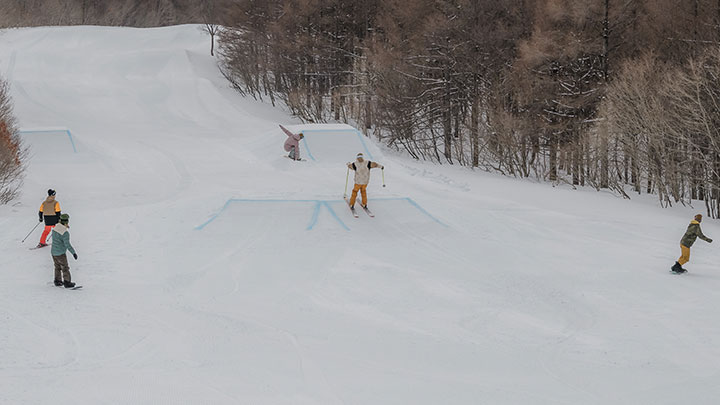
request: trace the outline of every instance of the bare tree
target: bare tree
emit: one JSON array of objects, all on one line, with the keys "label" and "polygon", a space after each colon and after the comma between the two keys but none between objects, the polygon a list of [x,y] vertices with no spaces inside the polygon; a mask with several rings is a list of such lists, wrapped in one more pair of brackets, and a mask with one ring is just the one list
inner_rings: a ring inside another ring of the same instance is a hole
[{"label": "bare tree", "polygon": [[216,34],[220,31],[220,26],[216,24],[210,23],[205,23],[203,27],[203,31],[209,34],[211,38],[211,46],[210,55],[214,57],[215,38]]},{"label": "bare tree", "polygon": [[51,25],[67,25],[88,24],[132,26],[141,27],[160,26],[185,23],[202,23],[202,7],[207,4],[221,4],[231,0],[101,0],[0,0],[0,27]]},{"label": "bare tree", "polygon": [[[685,66],[666,67],[656,55],[648,55],[628,62],[615,82],[610,86],[603,107],[607,117],[610,131],[609,142],[622,145],[622,155],[618,158],[629,163],[633,185],[636,192],[641,192],[641,183],[645,182],[647,192],[656,192],[664,205],[676,203],[688,204],[695,200],[704,200],[709,217],[720,217],[720,86],[720,50],[708,49],[696,58],[689,60]],[[618,168],[617,177],[623,177],[622,168]]]},{"label": "bare tree", "polygon": [[720,71],[715,71],[719,58],[708,56],[706,49],[717,46],[720,29],[720,0],[498,0],[491,2],[467,0],[332,0],[326,1],[236,0],[228,13],[229,29],[218,34],[224,72],[237,89],[258,98],[282,99],[294,114],[308,121],[343,120],[362,124],[390,146],[403,149],[416,158],[480,167],[513,176],[534,177],[576,185],[611,189],[627,197],[633,193],[657,193],[663,205],[703,200],[718,216],[720,153],[716,148],[720,118],[716,116]]},{"label": "bare tree", "polygon": [[214,57],[215,42],[215,38],[221,27],[218,23],[220,17],[219,12],[220,8],[217,1],[213,0],[201,2],[203,23],[203,31],[210,35],[211,43],[210,55]]},{"label": "bare tree", "polygon": [[7,83],[0,79],[0,204],[5,204],[18,196],[22,182],[26,165],[27,149],[23,146],[15,125],[15,120],[12,114],[12,100],[10,99],[9,90]]}]

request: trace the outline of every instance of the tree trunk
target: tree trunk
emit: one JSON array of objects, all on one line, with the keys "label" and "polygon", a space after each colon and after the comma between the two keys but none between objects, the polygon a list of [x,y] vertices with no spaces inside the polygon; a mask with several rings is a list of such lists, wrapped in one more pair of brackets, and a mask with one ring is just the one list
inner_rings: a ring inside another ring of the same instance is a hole
[{"label": "tree trunk", "polygon": [[717,31],[717,41],[720,41],[720,0],[718,0],[717,5],[715,21],[715,27]]},{"label": "tree trunk", "polygon": [[372,110],[371,98],[369,94],[365,94],[364,97],[365,99],[364,104],[365,110],[364,115],[365,129],[368,130],[372,128],[372,114],[371,116]]},{"label": "tree trunk", "polygon": [[571,152],[572,154],[572,181],[573,185],[580,185],[580,176],[582,157],[582,145],[579,141],[578,143]]},{"label": "tree trunk", "polygon": [[[449,89],[446,89],[446,100],[445,110],[443,114],[444,155],[446,160],[451,164],[452,164],[452,123],[452,113],[451,109],[452,105],[449,92]],[[448,85],[446,81],[446,86]]]},{"label": "tree trunk", "polygon": [[632,162],[631,165],[631,169],[632,183],[634,187],[634,190],[639,194],[641,194],[641,182],[639,172],[639,166],[637,160],[637,158],[633,156]]},{"label": "tree trunk", "polygon": [[604,121],[600,126],[600,187],[605,189],[609,188],[609,149],[607,121]]},{"label": "tree trunk", "polygon": [[471,143],[472,167],[478,167],[479,165],[479,107],[479,96],[477,96],[477,88],[475,91],[475,98],[471,106],[471,136],[472,140]]},{"label": "tree trunk", "polygon": [[443,122],[444,128],[443,127],[444,143],[444,155],[447,161],[452,164],[452,148],[451,150],[452,142],[452,116],[449,109],[444,112]]},{"label": "tree trunk", "polygon": [[623,182],[626,184],[630,183],[629,182],[629,164],[632,159],[633,158],[629,155],[627,146],[624,147],[623,165],[624,163],[623,173],[624,179],[623,177]]},{"label": "tree trunk", "polygon": [[558,172],[557,163],[557,147],[555,142],[551,140],[549,143],[549,181],[556,181],[558,177],[557,176],[557,170]]},{"label": "tree trunk", "polygon": [[610,4],[609,0],[604,0],[604,8],[603,31],[603,54],[602,61],[603,79],[606,83],[608,81],[609,69],[609,53],[610,49],[609,44],[609,36],[610,32],[609,27],[609,14]]},{"label": "tree trunk", "polygon": [[699,48],[698,44],[699,38],[698,32],[699,18],[699,0],[694,0],[693,8],[694,7],[693,13],[694,17],[693,26],[693,56],[697,56]]}]

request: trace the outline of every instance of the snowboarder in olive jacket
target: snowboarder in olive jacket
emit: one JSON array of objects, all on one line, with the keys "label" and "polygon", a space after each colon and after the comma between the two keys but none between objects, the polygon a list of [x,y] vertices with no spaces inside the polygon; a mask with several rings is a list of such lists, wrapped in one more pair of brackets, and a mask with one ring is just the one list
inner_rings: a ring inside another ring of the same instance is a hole
[{"label": "snowboarder in olive jacket", "polygon": [[690,249],[698,237],[703,240],[709,243],[712,243],[712,239],[705,236],[702,232],[700,225],[702,218],[702,214],[697,214],[688,227],[681,241],[681,256],[672,267],[671,270],[676,273],[684,273],[688,271],[681,266],[690,261]]},{"label": "snowboarder in olive jacket", "polygon": [[61,214],[59,223],[53,230],[53,242],[51,252],[54,265],[54,284],[57,286],[63,286],[66,288],[71,288],[75,286],[71,279],[66,251],[70,251],[76,261],[78,257],[77,254],[70,242],[69,223],[69,214]]}]

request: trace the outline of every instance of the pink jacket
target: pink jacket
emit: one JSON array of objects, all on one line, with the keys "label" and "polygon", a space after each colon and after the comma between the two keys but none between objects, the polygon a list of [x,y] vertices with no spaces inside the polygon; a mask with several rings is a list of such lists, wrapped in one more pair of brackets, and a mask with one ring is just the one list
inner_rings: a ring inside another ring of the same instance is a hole
[{"label": "pink jacket", "polygon": [[300,134],[294,134],[281,125],[280,127],[285,133],[288,137],[284,144],[284,150],[288,152],[290,151],[292,147],[295,147],[295,155],[298,160],[300,155],[299,152],[299,148]]}]

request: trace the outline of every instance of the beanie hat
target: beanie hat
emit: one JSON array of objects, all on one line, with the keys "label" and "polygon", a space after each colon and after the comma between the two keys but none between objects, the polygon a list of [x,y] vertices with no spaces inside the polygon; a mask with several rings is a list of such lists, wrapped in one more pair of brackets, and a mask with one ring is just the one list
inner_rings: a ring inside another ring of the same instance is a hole
[{"label": "beanie hat", "polygon": [[48,196],[54,196],[56,193],[56,191],[52,189],[48,189]]},{"label": "beanie hat", "polygon": [[69,221],[69,215],[67,214],[62,214],[60,217],[60,223],[67,224]]}]

